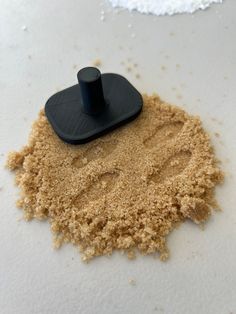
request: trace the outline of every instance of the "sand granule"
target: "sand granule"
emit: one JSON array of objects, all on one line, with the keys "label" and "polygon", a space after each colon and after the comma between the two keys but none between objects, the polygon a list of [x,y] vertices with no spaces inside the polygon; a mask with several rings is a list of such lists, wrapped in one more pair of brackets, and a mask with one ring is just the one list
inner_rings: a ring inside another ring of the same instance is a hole
[{"label": "sand granule", "polygon": [[100,255],[109,255],[116,249],[123,250],[133,259],[135,249],[144,254],[159,252],[162,260],[168,258],[168,250],[166,246],[166,237],[173,228],[188,218],[198,224],[207,220],[216,204],[213,193],[215,185],[222,181],[223,175],[219,168],[208,136],[202,127],[200,119],[189,115],[179,108],[166,103],[156,96],[144,96],[144,108],[140,116],[134,121],[99,139],[80,146],[74,146],[64,143],[55,135],[42,110],[33,126],[28,145],[19,152],[10,153],[7,164],[10,169],[16,171],[16,182],[20,189],[21,195],[18,204],[27,220],[49,218],[56,246],[68,241],[79,247],[85,261]]}]

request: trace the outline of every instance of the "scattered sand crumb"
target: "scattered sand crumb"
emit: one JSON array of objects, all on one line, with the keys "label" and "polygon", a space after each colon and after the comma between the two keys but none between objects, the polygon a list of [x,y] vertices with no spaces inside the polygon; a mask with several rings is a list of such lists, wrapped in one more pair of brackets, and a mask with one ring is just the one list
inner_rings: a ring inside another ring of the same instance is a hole
[{"label": "scattered sand crumb", "polygon": [[162,65],[161,68],[162,71],[165,71],[167,69],[166,66]]},{"label": "scattered sand crumb", "polygon": [[206,224],[203,223],[199,224],[199,227],[201,231],[204,231],[205,229],[205,225]]},{"label": "scattered sand crumb", "polygon": [[200,119],[189,115],[180,108],[168,104],[156,96],[144,96],[144,107],[139,117],[129,124],[87,144],[75,146],[63,143],[54,133],[45,116],[44,110],[41,111],[38,118],[33,125],[28,145],[19,152],[9,153],[7,167],[16,172],[16,183],[20,189],[20,198],[16,204],[23,209],[25,219],[48,219],[51,225],[55,247],[59,248],[64,243],[70,242],[78,248],[83,255],[82,259],[86,262],[96,256],[103,255],[109,256],[114,250],[123,250],[129,258],[133,256],[135,250],[143,254],[159,253],[160,260],[166,260],[169,256],[166,241],[167,235],[188,218],[200,225],[210,217],[212,209],[217,205],[214,199],[214,187],[224,179],[220,169],[208,136],[202,127]]},{"label": "scattered sand crumb", "polygon": [[127,255],[128,259],[132,260],[136,258],[136,255],[134,251],[132,250],[131,250],[127,252]]},{"label": "scattered sand crumb", "polygon": [[219,138],[220,136],[221,135],[217,132],[214,133],[215,137]]},{"label": "scattered sand crumb", "polygon": [[128,280],[128,281],[130,285],[135,286],[136,284],[136,283],[135,279],[131,278]]},{"label": "scattered sand crumb", "polygon": [[98,67],[99,67],[103,64],[102,63],[100,59],[95,59],[93,62],[93,66]]}]

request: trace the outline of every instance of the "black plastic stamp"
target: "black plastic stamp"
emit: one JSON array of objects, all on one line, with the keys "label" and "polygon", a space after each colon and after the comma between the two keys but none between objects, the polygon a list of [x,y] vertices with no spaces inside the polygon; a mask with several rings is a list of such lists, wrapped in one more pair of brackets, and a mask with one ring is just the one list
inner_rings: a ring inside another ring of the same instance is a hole
[{"label": "black plastic stamp", "polygon": [[79,84],[75,85],[57,93],[50,97],[45,106],[45,113],[52,127],[57,135],[64,141],[71,144],[80,144],[88,142],[136,118],[142,109],[143,103],[142,97],[138,91],[121,75],[111,73],[101,74],[97,68],[91,67],[87,67],[80,70],[77,75]]}]

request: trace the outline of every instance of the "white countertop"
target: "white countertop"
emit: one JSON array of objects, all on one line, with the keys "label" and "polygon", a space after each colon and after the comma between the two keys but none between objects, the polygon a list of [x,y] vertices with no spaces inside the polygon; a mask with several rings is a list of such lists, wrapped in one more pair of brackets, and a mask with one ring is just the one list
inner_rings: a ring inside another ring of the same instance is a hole
[{"label": "white countertop", "polygon": [[[0,130],[0,235],[0,313],[5,314],[32,314],[36,313],[75,314],[115,313],[130,314],[156,313],[181,314],[225,314],[236,313],[236,199],[235,195],[236,145],[235,135],[236,101],[236,40],[236,0],[227,0],[221,5],[214,5],[209,10],[192,15],[181,15],[170,17],[156,17],[126,12],[114,13],[108,1],[86,0],[37,0],[0,0],[0,91],[1,95]],[[203,232],[189,221],[170,235],[168,242],[171,253],[170,261],[163,263],[151,257],[141,257],[133,262],[116,253],[110,258],[98,258],[87,265],[81,262],[79,253],[69,244],[57,252],[52,249],[52,240],[48,223],[17,221],[23,215],[15,206],[18,191],[13,185],[13,176],[4,167],[7,151],[20,149],[26,143],[32,122],[37,116],[38,111],[55,91],[74,84],[78,68],[91,64],[97,57],[102,61],[101,71],[117,72],[124,75],[142,92],[157,92],[166,100],[183,106],[188,112],[200,115],[207,130],[211,133],[218,157],[222,159],[222,166],[228,176],[224,185],[217,189],[217,196],[224,212],[214,214]],[[137,71],[128,73],[126,67],[133,63],[138,63]],[[136,285],[129,285],[129,279],[135,279]],[[99,20],[104,9],[105,21]],[[220,133],[220,138],[213,137],[214,132]],[[137,79],[135,74],[140,74],[141,78]]]}]

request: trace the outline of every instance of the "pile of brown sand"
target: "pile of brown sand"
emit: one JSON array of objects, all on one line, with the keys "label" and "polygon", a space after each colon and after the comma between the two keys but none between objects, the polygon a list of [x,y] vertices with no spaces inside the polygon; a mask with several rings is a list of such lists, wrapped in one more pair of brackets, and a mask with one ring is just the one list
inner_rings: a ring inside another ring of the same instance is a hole
[{"label": "pile of brown sand", "polygon": [[55,235],[55,243],[57,247],[64,242],[70,242],[79,247],[85,261],[99,255],[110,255],[114,249],[124,250],[131,259],[136,248],[143,254],[159,252],[161,260],[169,257],[166,245],[166,237],[175,226],[188,218],[198,224],[207,220],[216,204],[213,194],[214,188],[224,178],[218,166],[208,136],[202,127],[199,118],[191,116],[177,107],[169,105],[156,96],[144,96],[144,108],[140,116],[133,122],[105,136],[87,144],[76,146],[65,144],[55,135],[42,110],[33,126],[28,145],[19,152],[10,153],[8,160],[8,168],[16,171],[16,182],[22,193],[17,205],[23,209],[26,220],[34,218],[39,219],[49,218],[52,231]]}]

